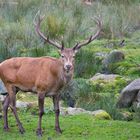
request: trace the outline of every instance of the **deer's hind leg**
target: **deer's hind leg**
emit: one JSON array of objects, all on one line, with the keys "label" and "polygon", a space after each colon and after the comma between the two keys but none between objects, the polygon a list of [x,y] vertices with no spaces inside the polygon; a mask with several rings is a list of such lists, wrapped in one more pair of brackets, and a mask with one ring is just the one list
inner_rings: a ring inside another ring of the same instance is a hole
[{"label": "deer's hind leg", "polygon": [[7,85],[6,86],[7,90],[9,94],[9,104],[12,111],[15,117],[19,130],[22,135],[24,132],[25,132],[21,122],[20,122],[19,118],[17,114],[16,105],[16,95],[17,91],[16,87],[15,87],[10,84],[9,84]]},{"label": "deer's hind leg", "polygon": [[3,103],[3,112],[4,126],[4,130],[7,131],[9,130],[8,121],[8,116],[7,118],[8,110],[8,109],[10,101],[9,98],[10,100],[9,95],[7,95]]}]

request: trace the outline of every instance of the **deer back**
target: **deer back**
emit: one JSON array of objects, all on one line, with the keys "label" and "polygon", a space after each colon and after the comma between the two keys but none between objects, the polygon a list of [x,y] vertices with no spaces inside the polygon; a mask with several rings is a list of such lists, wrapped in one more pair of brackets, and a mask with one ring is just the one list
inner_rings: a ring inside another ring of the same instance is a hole
[{"label": "deer back", "polygon": [[60,60],[54,58],[48,57],[32,58],[30,57],[23,57],[19,58],[14,58],[7,60],[0,64],[0,74],[2,81],[6,84],[13,84],[13,86],[15,86],[24,91],[43,92],[48,92],[52,91],[54,92],[58,90],[62,87],[63,83],[63,65],[62,65]]}]

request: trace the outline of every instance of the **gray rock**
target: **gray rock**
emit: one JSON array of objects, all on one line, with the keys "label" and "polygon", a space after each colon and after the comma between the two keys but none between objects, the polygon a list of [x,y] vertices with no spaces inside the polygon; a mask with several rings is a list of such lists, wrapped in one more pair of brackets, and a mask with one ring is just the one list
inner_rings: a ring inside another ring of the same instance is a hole
[{"label": "gray rock", "polygon": [[114,81],[116,78],[117,77],[119,77],[119,75],[113,74],[104,74],[98,73],[94,75],[90,80],[96,81],[97,80],[102,80],[106,82]]},{"label": "gray rock", "polygon": [[140,89],[136,97],[134,103],[133,101],[133,105],[137,108],[140,108]]},{"label": "gray rock", "polygon": [[19,108],[26,108],[30,106],[30,103],[29,102],[25,102],[17,100],[16,103],[16,107]]},{"label": "gray rock", "polygon": [[5,97],[6,96],[0,95],[0,114],[2,111],[2,102],[4,101]]},{"label": "gray rock", "polygon": [[6,96],[0,95],[0,102],[4,101],[5,97]]},{"label": "gray rock", "polygon": [[117,106],[121,108],[125,107],[129,107],[135,102],[136,102],[140,103],[140,91],[139,93],[140,89],[140,78],[138,79],[137,79],[133,81],[122,90],[119,100],[117,104]]},{"label": "gray rock", "polygon": [[140,103],[140,89],[137,95],[136,100],[136,101]]},{"label": "gray rock", "polygon": [[107,112],[103,110],[89,111],[85,110],[81,108],[74,108],[70,107],[66,108],[62,107],[60,109],[60,114],[64,116],[67,115],[71,115],[86,114],[93,115],[95,118],[100,119],[105,119],[110,120],[111,118],[111,117]]},{"label": "gray rock", "polygon": [[60,110],[61,115],[75,115],[85,113],[87,113],[87,111],[81,108],[75,108],[69,107],[67,108],[61,107]]},{"label": "gray rock", "polygon": [[7,93],[7,91],[1,79],[0,80],[0,94]]},{"label": "gray rock", "polygon": [[136,102],[133,104],[137,107],[135,108],[140,108],[140,102]]},{"label": "gray rock", "polygon": [[123,52],[117,50],[113,50],[115,51],[110,52],[104,59],[102,62],[103,67],[103,71],[106,73],[112,73],[112,72],[114,69],[113,65],[115,65],[113,64],[121,61],[124,60],[125,56]]},{"label": "gray rock", "polygon": [[99,52],[95,53],[95,56],[102,57],[104,58],[107,54],[107,53],[102,52]]}]

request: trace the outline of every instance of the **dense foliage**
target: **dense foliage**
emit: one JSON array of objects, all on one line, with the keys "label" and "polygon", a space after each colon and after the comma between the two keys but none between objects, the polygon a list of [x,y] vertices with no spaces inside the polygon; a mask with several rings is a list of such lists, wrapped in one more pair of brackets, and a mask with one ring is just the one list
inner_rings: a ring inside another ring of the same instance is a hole
[{"label": "dense foliage", "polygon": [[[57,0],[50,0],[46,1],[42,0],[23,0],[25,1],[20,0],[12,2],[4,0],[0,2],[0,38],[1,60],[14,56],[33,56],[50,55],[50,48],[43,48],[44,44],[40,41],[35,33],[34,29],[33,22],[34,17],[38,10],[41,10],[41,14],[46,15],[46,19],[42,25],[42,30],[51,37],[60,41],[64,40],[66,46],[69,47],[74,46],[75,42],[80,41],[88,36],[94,32],[96,28],[94,22],[92,18],[100,15],[103,22],[103,31],[100,38],[114,39],[118,38],[131,37],[131,34],[140,28],[139,26],[140,18],[137,14],[139,11],[138,1],[136,1],[126,0],[121,3],[119,0],[120,5],[114,4],[112,0],[108,1],[103,0],[93,2],[92,6],[88,6],[81,1],[83,0],[63,0],[65,1]],[[107,3],[107,5],[103,3]]]}]

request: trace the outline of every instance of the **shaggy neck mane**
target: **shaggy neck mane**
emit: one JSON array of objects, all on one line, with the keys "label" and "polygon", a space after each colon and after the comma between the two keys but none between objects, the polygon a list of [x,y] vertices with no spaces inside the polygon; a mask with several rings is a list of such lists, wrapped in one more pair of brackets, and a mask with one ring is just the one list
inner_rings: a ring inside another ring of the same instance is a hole
[{"label": "shaggy neck mane", "polygon": [[61,80],[65,83],[63,84],[68,84],[71,80],[73,77],[73,71],[71,71],[68,73],[62,68],[60,75],[61,73]]}]

